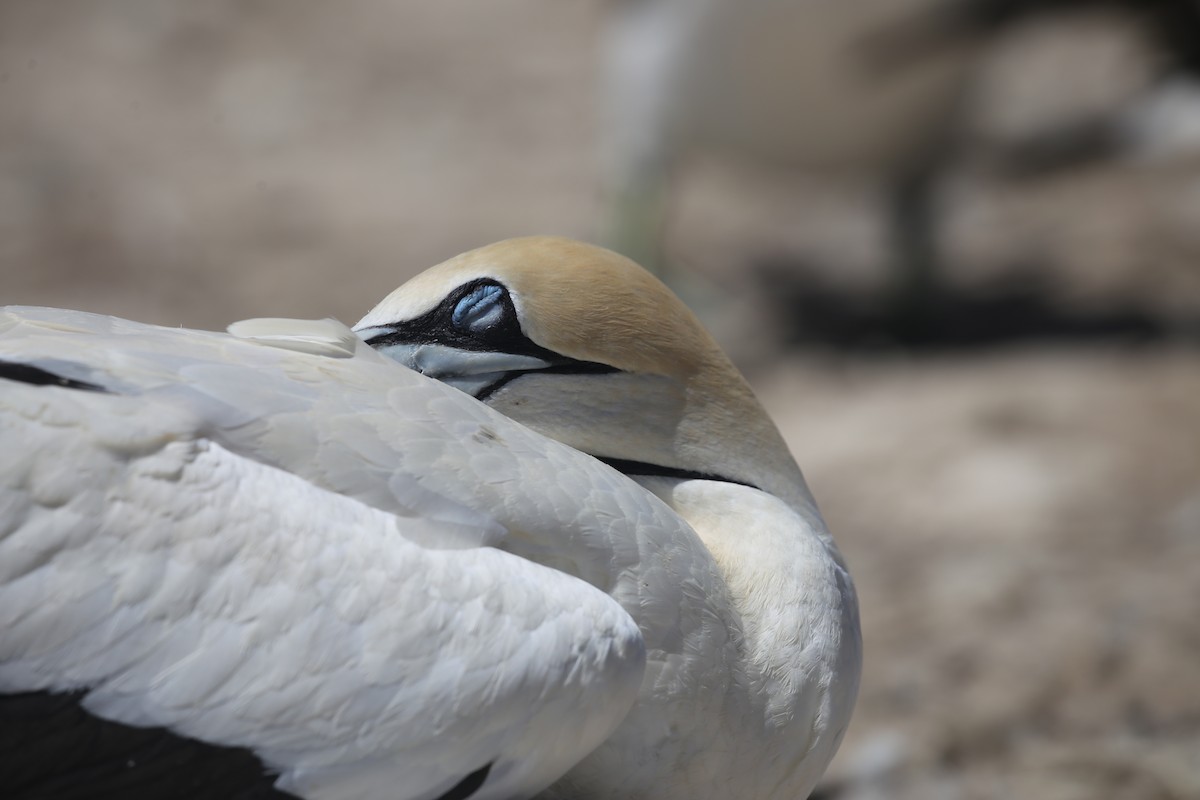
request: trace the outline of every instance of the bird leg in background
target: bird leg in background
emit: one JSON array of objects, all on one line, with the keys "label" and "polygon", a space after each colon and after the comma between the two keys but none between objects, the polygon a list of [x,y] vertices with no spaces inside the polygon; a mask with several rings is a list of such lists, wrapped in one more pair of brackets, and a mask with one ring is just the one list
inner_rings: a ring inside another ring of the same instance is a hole
[{"label": "bird leg in background", "polygon": [[894,260],[888,272],[884,314],[894,334],[904,340],[926,336],[938,327],[938,318],[942,311],[943,289],[935,229],[937,212],[935,196],[937,167],[932,158],[902,176],[889,187],[888,223],[890,227],[889,246]]}]

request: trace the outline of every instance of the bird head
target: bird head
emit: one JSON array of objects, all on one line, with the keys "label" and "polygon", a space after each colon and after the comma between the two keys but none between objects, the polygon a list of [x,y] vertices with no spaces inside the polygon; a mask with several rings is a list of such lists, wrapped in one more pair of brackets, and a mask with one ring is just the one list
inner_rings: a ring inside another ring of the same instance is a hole
[{"label": "bird head", "polygon": [[757,487],[791,502],[810,503],[800,472],[781,437],[744,380],[689,309],[664,284],[630,260],[611,251],[564,238],[539,236],[506,240],[459,255],[420,274],[388,296],[354,327],[369,345],[409,367],[458,388],[526,426],[605,461],[630,474],[722,479]]}]

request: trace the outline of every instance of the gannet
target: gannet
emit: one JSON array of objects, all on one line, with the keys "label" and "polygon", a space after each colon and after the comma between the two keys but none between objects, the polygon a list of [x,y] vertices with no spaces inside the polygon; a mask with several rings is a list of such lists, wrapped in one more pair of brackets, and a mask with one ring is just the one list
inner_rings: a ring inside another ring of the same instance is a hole
[{"label": "gannet", "polygon": [[[0,323],[0,674],[0,713],[12,746],[28,788],[41,778],[162,797],[441,798],[800,798],[809,794],[842,739],[858,689],[861,647],[853,583],[788,448],[745,382],[693,316],[658,280],[616,253],[561,238],[533,236],[482,247],[424,272],[384,299],[351,330],[333,321],[250,320],[221,333],[165,328],[74,311],[9,307]],[[85,724],[106,725],[105,738],[74,747],[70,762],[42,764],[48,740]]]},{"label": "gannet", "polygon": [[604,236],[615,248],[659,272],[667,272],[660,244],[671,211],[672,179],[685,159],[696,152],[716,153],[781,171],[874,180],[888,187],[889,231],[898,269],[894,272],[896,299],[916,312],[937,286],[933,195],[961,123],[961,105],[981,60],[982,42],[938,49],[919,58],[890,59],[887,43],[944,7],[957,7],[963,0],[646,0],[612,4],[601,35],[601,157],[607,206]]}]

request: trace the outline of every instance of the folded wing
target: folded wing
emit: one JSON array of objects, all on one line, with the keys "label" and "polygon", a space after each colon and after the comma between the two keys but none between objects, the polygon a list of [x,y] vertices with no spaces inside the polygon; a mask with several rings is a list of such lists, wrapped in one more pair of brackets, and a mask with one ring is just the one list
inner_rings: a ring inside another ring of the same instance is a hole
[{"label": "folded wing", "polygon": [[[278,787],[308,797],[438,798],[470,778],[481,785],[470,797],[505,797],[536,790],[558,777],[617,727],[637,694],[645,661],[643,633],[621,604],[638,604],[643,591],[629,573],[644,562],[653,577],[668,578],[630,526],[649,523],[665,538],[688,531],[667,509],[601,464],[531,433],[454,390],[431,382],[360,346],[287,348],[213,333],[159,328],[73,312],[25,309],[6,312],[0,328],[0,496],[0,693],[81,692],[85,709],[105,719],[250,751],[279,776]],[[684,562],[685,581],[709,580],[707,565]],[[680,615],[668,596],[654,620]],[[713,635],[697,626],[688,636]]]}]

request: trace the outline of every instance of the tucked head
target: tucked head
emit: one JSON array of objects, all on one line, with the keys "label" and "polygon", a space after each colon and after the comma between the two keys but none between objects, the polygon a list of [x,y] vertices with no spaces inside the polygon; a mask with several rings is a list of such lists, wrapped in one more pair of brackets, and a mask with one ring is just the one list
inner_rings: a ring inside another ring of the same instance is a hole
[{"label": "tucked head", "polygon": [[462,389],[529,427],[610,462],[633,463],[632,474],[641,468],[714,476],[754,485],[788,499],[787,487],[772,485],[784,474],[803,484],[781,438],[742,378],[688,308],[658,280],[631,261],[608,250],[557,237],[530,237],[503,241],[460,255],[419,275],[388,296],[355,326],[356,332],[377,349],[412,368]]}]

